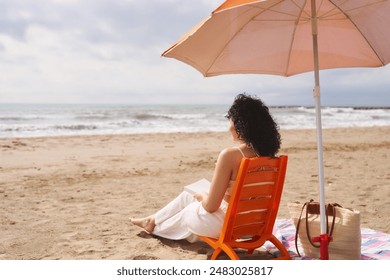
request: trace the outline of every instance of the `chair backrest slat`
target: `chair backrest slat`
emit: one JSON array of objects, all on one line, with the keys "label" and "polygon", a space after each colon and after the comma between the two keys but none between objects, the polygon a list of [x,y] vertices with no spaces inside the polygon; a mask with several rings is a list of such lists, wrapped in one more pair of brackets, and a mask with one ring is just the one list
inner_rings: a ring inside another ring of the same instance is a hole
[{"label": "chair backrest slat", "polygon": [[252,211],[264,211],[268,210],[270,205],[272,201],[271,197],[255,197],[257,198],[249,199],[244,201],[240,201],[239,205],[238,203],[236,214],[237,213]]},{"label": "chair backrest slat", "polygon": [[255,224],[251,224],[243,225],[239,227],[233,229],[232,235],[232,239],[235,240],[240,239],[244,239],[248,237],[254,236],[254,233],[256,233],[256,236],[260,236],[264,232],[265,228],[265,224],[261,223],[257,223]]},{"label": "chair backrest slat", "polygon": [[244,212],[237,214],[236,218],[236,222],[235,226],[240,225],[250,224],[257,223],[263,223],[266,221],[267,215],[267,211],[260,211],[258,212],[250,211],[248,212]]},{"label": "chair backrest slat", "polygon": [[272,195],[272,193],[274,190],[274,184],[269,183],[271,182],[268,182],[257,185],[245,186],[243,186],[240,194],[241,198],[249,197],[262,196],[267,196]]}]

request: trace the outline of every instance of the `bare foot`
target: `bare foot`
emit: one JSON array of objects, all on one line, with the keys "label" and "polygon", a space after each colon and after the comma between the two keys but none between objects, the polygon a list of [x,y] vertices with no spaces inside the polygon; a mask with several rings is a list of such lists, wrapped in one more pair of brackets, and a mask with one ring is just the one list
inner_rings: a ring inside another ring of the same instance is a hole
[{"label": "bare foot", "polygon": [[136,219],[130,218],[130,222],[135,225],[142,228],[147,232],[149,233],[149,234],[153,232],[155,225],[155,219],[153,215],[145,218]]}]

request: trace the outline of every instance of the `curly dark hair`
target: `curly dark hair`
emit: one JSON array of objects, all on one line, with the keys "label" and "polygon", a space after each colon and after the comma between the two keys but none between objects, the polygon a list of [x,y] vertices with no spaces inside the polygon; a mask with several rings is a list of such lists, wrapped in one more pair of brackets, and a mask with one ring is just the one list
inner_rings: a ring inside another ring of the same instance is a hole
[{"label": "curly dark hair", "polygon": [[238,95],[235,99],[226,116],[229,119],[233,121],[235,129],[238,135],[239,139],[243,140],[246,144],[254,149],[259,156],[264,156],[275,157],[280,148],[281,142],[281,138],[278,130],[278,126],[271,115],[270,115],[268,107],[258,98],[243,93]]}]

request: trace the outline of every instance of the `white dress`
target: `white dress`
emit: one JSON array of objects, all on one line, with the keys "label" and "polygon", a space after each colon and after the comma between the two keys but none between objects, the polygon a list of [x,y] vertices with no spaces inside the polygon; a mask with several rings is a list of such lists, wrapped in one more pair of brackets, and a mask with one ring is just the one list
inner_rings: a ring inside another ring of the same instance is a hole
[{"label": "white dress", "polygon": [[227,202],[223,201],[220,208],[216,211],[212,213],[207,212],[203,207],[201,202],[197,201],[189,192],[184,191],[167,205],[160,210],[155,215],[155,221],[156,225],[152,233],[155,235],[174,240],[186,239],[191,242],[196,240],[196,235],[202,235],[210,237],[218,238],[223,224],[226,210],[225,211]]},{"label": "white dress", "polygon": [[[155,221],[156,225],[152,233],[155,235],[173,240],[187,239],[188,241],[192,242],[197,240],[196,235],[201,235],[216,238],[218,238],[222,228],[228,204],[225,200],[223,200],[219,209],[212,213],[207,212],[203,207],[201,202],[197,201],[192,194],[184,190],[182,193],[155,214]],[[235,181],[230,181],[226,194],[230,195],[234,182]],[[238,148],[243,156],[244,156],[243,152]]]}]

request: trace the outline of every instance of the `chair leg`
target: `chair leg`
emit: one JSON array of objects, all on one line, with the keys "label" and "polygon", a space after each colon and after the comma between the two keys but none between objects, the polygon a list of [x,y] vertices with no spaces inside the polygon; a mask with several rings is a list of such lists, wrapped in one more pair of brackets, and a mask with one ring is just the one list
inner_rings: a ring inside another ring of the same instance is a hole
[{"label": "chair leg", "polygon": [[239,258],[235,251],[231,248],[227,246],[223,246],[215,249],[211,257],[209,258],[212,260],[216,260],[219,255],[220,254],[222,250],[226,253],[231,260],[239,260]]},{"label": "chair leg", "polygon": [[236,253],[232,247],[228,246],[227,246],[224,244],[223,243],[222,249],[230,258],[232,260],[238,260],[240,259],[238,255]]},{"label": "chair leg", "polygon": [[212,260],[216,260],[221,251],[221,248],[216,248],[213,253],[210,259]]}]

